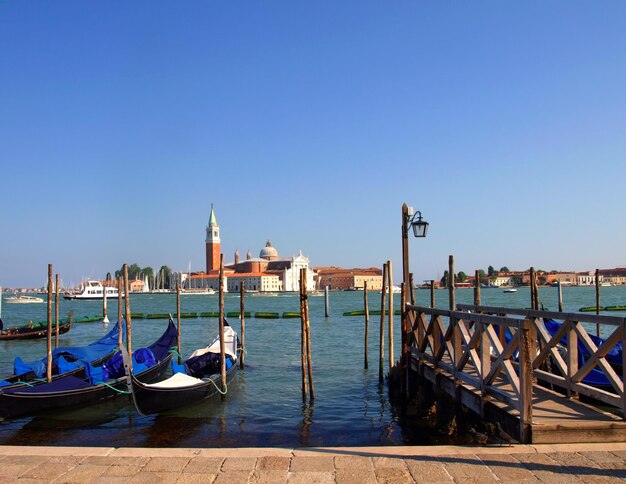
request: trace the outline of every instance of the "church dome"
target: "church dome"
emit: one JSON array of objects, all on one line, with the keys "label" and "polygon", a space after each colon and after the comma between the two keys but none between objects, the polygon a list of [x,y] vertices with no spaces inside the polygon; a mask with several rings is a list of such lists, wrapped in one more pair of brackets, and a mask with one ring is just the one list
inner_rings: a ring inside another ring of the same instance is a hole
[{"label": "church dome", "polygon": [[268,240],[265,246],[261,251],[259,257],[268,260],[274,260],[278,258],[278,253],[276,249],[272,246],[270,241]]}]

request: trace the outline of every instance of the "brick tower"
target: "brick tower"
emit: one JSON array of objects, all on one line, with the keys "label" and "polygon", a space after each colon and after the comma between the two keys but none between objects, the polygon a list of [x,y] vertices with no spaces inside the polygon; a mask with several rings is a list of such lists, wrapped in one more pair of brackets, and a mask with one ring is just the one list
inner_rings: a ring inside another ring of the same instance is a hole
[{"label": "brick tower", "polygon": [[211,205],[210,221],[206,228],[206,274],[219,270],[220,264],[221,243],[220,242],[219,229],[213,208]]}]

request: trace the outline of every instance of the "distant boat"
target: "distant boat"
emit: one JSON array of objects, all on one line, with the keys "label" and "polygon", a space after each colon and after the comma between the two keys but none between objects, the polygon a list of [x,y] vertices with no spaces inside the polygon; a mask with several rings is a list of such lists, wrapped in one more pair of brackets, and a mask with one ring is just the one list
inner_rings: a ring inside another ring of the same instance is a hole
[{"label": "distant boat", "polygon": [[8,297],[3,300],[7,303],[19,304],[38,303],[43,303],[44,299],[39,297],[24,295],[18,295],[14,296]]},{"label": "distant boat", "polygon": [[[47,323],[38,323],[17,327],[3,328],[2,320],[0,318],[0,340],[32,339],[41,338],[48,336],[48,330]],[[67,332],[71,329],[71,322],[59,323],[59,334],[63,334]],[[56,328],[53,326],[52,331],[55,332]]]},{"label": "distant boat", "polygon": [[204,289],[187,289],[181,290],[181,295],[212,295],[217,294],[215,290],[211,288],[208,288]]},{"label": "distant boat", "polygon": [[107,299],[118,298],[118,294],[119,292],[117,288],[113,286],[108,286],[104,287],[100,281],[94,281],[90,280],[85,283],[77,293],[72,293],[64,294],[63,298],[70,300],[102,300],[104,296],[104,292],[105,290]]},{"label": "distant boat", "polygon": [[506,293],[513,293],[517,292],[517,289],[515,288],[507,288],[503,289],[503,292]]},{"label": "distant boat", "polygon": [[[144,293],[149,293],[150,291],[149,283],[147,274],[146,276],[145,274],[144,281],[144,285],[142,291]],[[108,298],[108,295],[107,296]]]}]

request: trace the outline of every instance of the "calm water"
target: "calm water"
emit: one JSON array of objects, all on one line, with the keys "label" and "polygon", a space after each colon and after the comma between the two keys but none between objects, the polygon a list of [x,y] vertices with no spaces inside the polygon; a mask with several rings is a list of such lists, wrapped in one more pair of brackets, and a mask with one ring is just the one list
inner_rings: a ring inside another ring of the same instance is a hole
[{"label": "calm water", "polygon": [[[309,297],[312,332],[313,363],[316,397],[314,405],[302,405],[300,385],[300,319],[269,320],[249,318],[246,322],[246,367],[231,385],[225,401],[216,398],[158,417],[140,417],[125,397],[86,408],[52,412],[42,416],[0,422],[0,444],[204,447],[261,446],[342,446],[397,445],[434,442],[431,436],[405,430],[388,401],[386,387],[379,387],[377,361],[379,316],[373,316],[370,321],[369,370],[363,370],[364,317],[343,317],[342,312],[363,309],[363,292],[330,292],[331,318],[324,319],[324,297]],[[182,319],[183,356],[187,355],[197,347],[205,345],[217,332],[218,319]],[[0,342],[0,373],[9,374],[14,356],[32,360],[45,354],[45,340],[36,341]],[[18,325],[46,319],[46,304],[17,305],[3,304],[2,314],[5,325]],[[246,297],[246,311],[299,311],[298,295]],[[175,311],[175,295],[132,295],[131,300],[132,311],[140,313],[166,313]],[[499,289],[482,290],[482,304],[529,308],[529,290],[521,287],[516,294],[505,294]],[[69,333],[61,336],[61,345],[78,345],[93,341],[109,329],[101,323],[74,324]],[[133,321],[133,344],[135,348],[151,343],[166,327],[166,320],[138,320]],[[582,306],[595,305],[595,288],[574,288],[563,289],[565,311],[575,311]],[[218,311],[218,296],[182,296],[182,312]],[[101,314],[101,302],[62,301],[59,308],[63,319],[71,309],[77,317]],[[626,305],[626,287],[602,287],[601,306]],[[555,288],[540,288],[540,297],[546,308],[557,310],[557,293]],[[472,303],[473,289],[458,289],[457,303]],[[239,311],[239,297],[226,295],[226,311]],[[429,305],[430,291],[420,290],[416,292],[418,304]],[[447,290],[437,290],[437,306],[446,307],[448,298]],[[372,293],[369,300],[371,310],[380,305],[380,295]],[[396,316],[396,358],[400,352],[399,318]],[[108,315],[117,315],[116,301],[109,301]],[[241,323],[233,318],[230,323],[239,332]],[[623,317],[626,313],[606,313]],[[399,306],[399,295],[394,306]]]}]

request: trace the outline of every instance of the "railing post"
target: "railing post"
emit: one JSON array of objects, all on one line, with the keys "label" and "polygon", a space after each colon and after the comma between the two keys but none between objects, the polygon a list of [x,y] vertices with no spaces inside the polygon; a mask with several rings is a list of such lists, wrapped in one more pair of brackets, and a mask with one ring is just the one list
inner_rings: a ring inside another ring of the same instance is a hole
[{"label": "railing post", "polygon": [[519,343],[520,350],[519,369],[520,392],[519,399],[520,427],[520,443],[530,443],[531,436],[532,414],[532,371],[531,348],[531,328],[534,324],[532,320],[526,319],[520,325],[518,332],[520,338]]},{"label": "railing post", "polygon": [[480,362],[481,364],[480,373],[481,384],[480,382],[481,398],[481,417],[484,417],[485,413],[484,411],[486,392],[486,387],[485,380],[491,369],[491,346],[486,327],[487,325],[481,321],[475,325],[475,330],[480,331]]},{"label": "railing post", "polygon": [[575,322],[569,320],[563,323],[567,325],[567,398],[574,398],[578,395],[572,389],[572,376],[576,374],[578,370],[578,348],[577,335],[574,328]]}]

